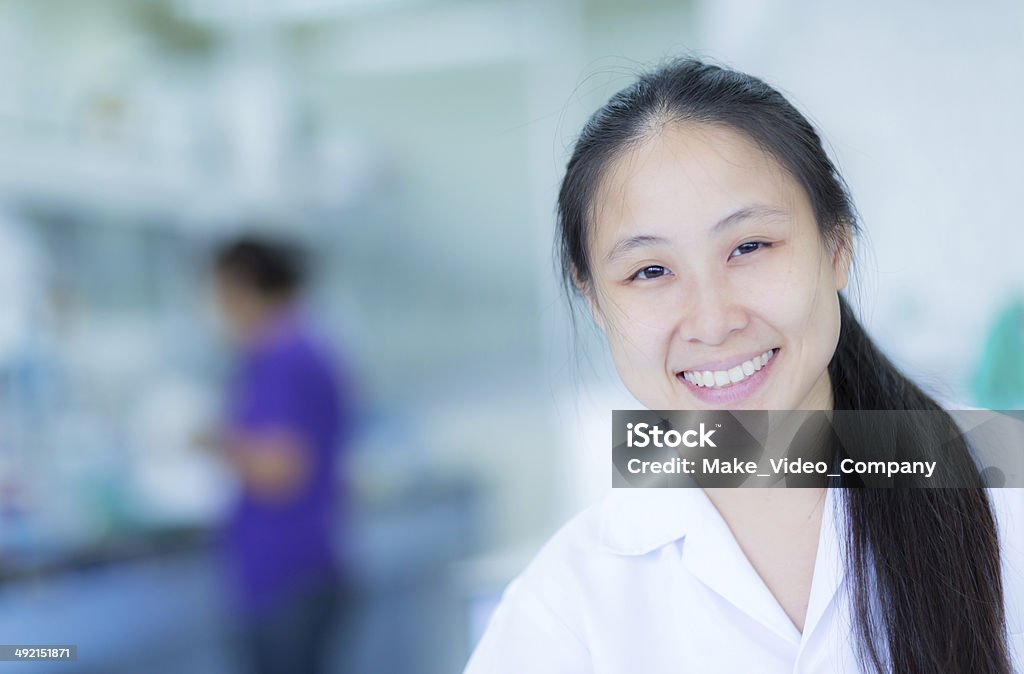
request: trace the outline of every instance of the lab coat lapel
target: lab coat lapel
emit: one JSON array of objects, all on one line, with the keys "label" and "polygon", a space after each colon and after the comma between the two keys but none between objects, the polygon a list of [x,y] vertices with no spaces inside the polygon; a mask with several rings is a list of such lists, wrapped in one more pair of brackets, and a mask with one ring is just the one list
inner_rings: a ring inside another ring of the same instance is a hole
[{"label": "lab coat lapel", "polygon": [[642,555],[672,541],[683,539],[681,564],[685,569],[710,589],[794,646],[807,642],[828,612],[844,578],[845,568],[841,558],[842,518],[842,490],[827,489],[805,625],[802,636],[743,553],[727,525],[701,488],[683,489],[630,489],[614,490],[605,504],[602,526],[602,539],[607,547],[618,554]]},{"label": "lab coat lapel", "polygon": [[800,642],[800,634],[778,602],[756,572],[739,546],[724,520],[702,490],[693,490],[700,493],[699,503],[702,511],[697,523],[686,537],[683,547],[683,565],[704,584],[739,609],[787,641],[795,645]]},{"label": "lab coat lapel", "polygon": [[845,577],[845,567],[842,554],[842,540],[845,530],[841,523],[845,522],[843,506],[843,492],[838,489],[828,489],[822,515],[821,531],[813,575],[811,593],[802,638],[803,643],[808,640],[832,604]]}]

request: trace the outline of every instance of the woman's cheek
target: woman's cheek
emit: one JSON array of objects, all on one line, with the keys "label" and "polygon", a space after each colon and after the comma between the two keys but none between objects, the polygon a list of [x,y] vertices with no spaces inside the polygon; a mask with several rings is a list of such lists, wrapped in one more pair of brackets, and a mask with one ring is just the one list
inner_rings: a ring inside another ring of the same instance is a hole
[{"label": "woman's cheek", "polygon": [[607,297],[605,314],[609,331],[609,338],[622,343],[626,349],[630,347],[646,352],[651,349],[650,344],[666,337],[671,332],[673,319],[679,312],[671,297],[659,292],[633,292]]},{"label": "woman's cheek", "polygon": [[627,388],[639,400],[647,404],[652,397],[662,397],[664,393],[668,347],[671,332],[662,321],[648,317],[638,319],[631,323],[625,322],[618,322],[615,329],[609,334],[609,343],[612,357],[620,377]]},{"label": "woman's cheek", "polygon": [[617,325],[611,342],[613,353],[617,353],[619,359],[623,361],[623,365],[631,365],[637,370],[648,371],[652,362],[663,360],[665,351],[663,333],[659,326],[649,320],[639,319],[631,324],[625,321],[621,322]]},{"label": "woman's cheek", "polygon": [[803,331],[816,321],[822,299],[827,298],[822,296],[821,269],[812,250],[800,250],[797,245],[787,250],[785,255],[779,255],[760,268],[759,273],[748,278],[748,294],[753,304],[772,326],[782,332]]}]

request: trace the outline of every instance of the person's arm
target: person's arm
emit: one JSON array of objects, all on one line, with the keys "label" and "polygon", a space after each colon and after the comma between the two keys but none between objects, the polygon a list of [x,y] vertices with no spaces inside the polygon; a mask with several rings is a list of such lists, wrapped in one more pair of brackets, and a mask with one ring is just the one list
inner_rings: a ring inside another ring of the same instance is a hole
[{"label": "person's arm", "polygon": [[292,499],[303,492],[315,467],[308,410],[313,402],[309,397],[315,388],[310,385],[312,374],[307,362],[288,352],[261,359],[252,366],[245,381],[244,404],[224,429],[218,433],[215,444],[218,452],[254,498],[267,501],[282,502]]},{"label": "person's arm", "polygon": [[243,433],[226,433],[220,443],[222,455],[253,495],[262,500],[279,502],[287,500],[300,493],[309,476],[310,468],[310,449],[301,437],[288,429],[282,428],[274,430],[270,429]]}]

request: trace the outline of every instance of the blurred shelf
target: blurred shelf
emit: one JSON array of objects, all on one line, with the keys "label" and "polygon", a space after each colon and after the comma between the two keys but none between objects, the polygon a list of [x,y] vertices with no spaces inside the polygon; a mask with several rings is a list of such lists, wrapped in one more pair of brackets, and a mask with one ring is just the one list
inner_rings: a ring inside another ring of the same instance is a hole
[{"label": "blurred shelf", "polygon": [[269,218],[280,216],[300,225],[306,219],[346,211],[374,187],[376,169],[369,151],[355,143],[335,143],[326,157],[313,157],[280,169],[280,178],[270,181],[275,188],[254,190],[232,181],[230,169],[215,171],[181,157],[114,149],[100,144],[61,142],[39,137],[23,138],[0,125],[0,195],[15,204],[78,212],[122,215],[122,221],[153,225],[172,223],[204,228],[228,224],[241,215],[256,213]]}]

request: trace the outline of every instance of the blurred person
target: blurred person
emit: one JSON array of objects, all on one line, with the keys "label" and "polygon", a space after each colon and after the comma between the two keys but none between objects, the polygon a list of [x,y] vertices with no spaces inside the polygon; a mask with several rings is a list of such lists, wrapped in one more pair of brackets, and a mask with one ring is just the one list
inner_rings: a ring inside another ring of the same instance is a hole
[{"label": "blurred person", "polygon": [[[849,475],[824,476],[811,487],[790,489],[711,488],[617,489],[563,527],[508,586],[466,668],[467,674],[546,674],[862,672],[1006,674],[1024,669],[1024,516],[1019,489],[984,489],[964,439],[956,433],[943,447],[943,458],[973,477],[970,488],[861,488]],[[926,410],[951,430],[950,415],[880,352],[841,293],[847,283],[858,224],[848,190],[811,124],[779,92],[755,77],[688,58],[664,65],[613,96],[586,124],[566,168],[558,199],[558,246],[567,290],[581,296],[607,340],[618,374],[632,395],[650,410]],[[918,415],[904,415],[906,425],[890,443],[921,452],[930,433]]]},{"label": "blurred person", "polygon": [[349,399],[342,373],[298,306],[305,277],[305,262],[298,248],[249,236],[224,245],[214,256],[214,294],[239,359],[227,394],[227,418],[214,444],[239,481],[242,489],[225,528],[223,540],[241,625],[243,647],[249,671],[260,673],[295,673],[324,671],[328,639],[348,610],[343,569],[333,555],[339,494],[336,485],[335,456],[347,436]]}]

